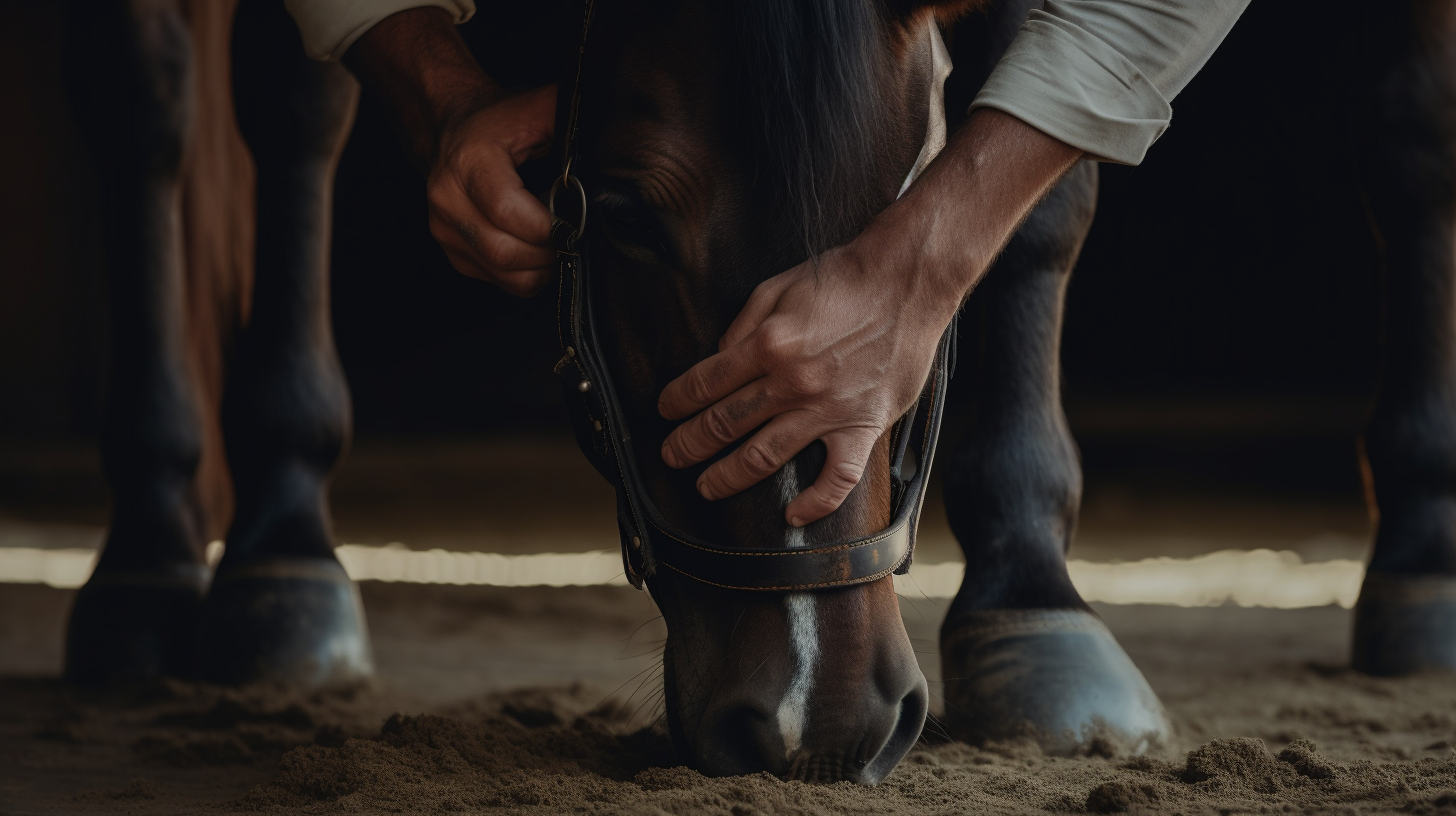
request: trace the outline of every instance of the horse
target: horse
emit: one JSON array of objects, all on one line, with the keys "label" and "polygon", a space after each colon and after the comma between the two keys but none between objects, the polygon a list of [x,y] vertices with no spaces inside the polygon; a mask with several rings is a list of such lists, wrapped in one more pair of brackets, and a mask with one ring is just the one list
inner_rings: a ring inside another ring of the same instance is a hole
[{"label": "horse", "polygon": [[[104,451],[118,509],[100,562],[76,601],[67,633],[67,677],[91,684],[190,672],[224,684],[263,680],[320,688],[369,675],[367,633],[355,591],[332,556],[325,479],[348,439],[348,403],[325,312],[329,184],[358,91],[341,67],[307,63],[278,4],[243,2],[233,32],[237,121],[258,166],[257,278],[250,317],[231,362],[221,416],[238,502],[225,557],[207,587],[192,486],[203,424],[181,355],[179,174],[191,139],[191,44],[176,4],[118,2],[72,21],[81,57],[70,85],[100,164],[113,222],[107,247],[116,298],[114,386]],[[818,473],[824,450],[813,445],[768,481],[734,498],[708,503],[693,490],[693,473],[667,469],[656,451],[672,428],[655,410],[661,387],[706,354],[758,282],[849,239],[895,197],[941,123],[953,128],[1033,3],[788,0],[736,3],[599,3],[581,97],[580,178],[590,220],[582,246],[593,262],[596,327],[645,492],[675,528],[731,550],[805,550],[875,532],[889,524],[895,486],[890,439],[879,440],[862,482],[836,514],[799,530],[783,523],[783,506]],[[949,520],[966,557],[966,577],[941,630],[947,733],[970,742],[1030,738],[1050,754],[1139,753],[1170,739],[1166,713],[1140,673],[1069,581],[1065,562],[1081,495],[1081,467],[1059,400],[1058,342],[1066,283],[1095,211],[1096,164],[1082,161],[1027,218],[966,306],[978,329],[958,367],[974,383],[971,428],[943,463]],[[1410,0],[1377,13],[1355,145],[1372,218],[1386,244],[1386,360],[1379,401],[1364,442],[1365,462],[1380,525],[1356,616],[1354,666],[1373,675],[1456,667],[1456,519],[1450,515],[1456,436],[1451,218],[1454,208],[1450,3]],[[803,781],[879,783],[919,738],[928,711],[928,691],[903,628],[890,575],[847,587],[748,593],[661,569],[645,578],[671,633],[663,655],[667,721],[683,758],[707,774],[768,772]],[[942,88],[940,63],[957,66]]]}]

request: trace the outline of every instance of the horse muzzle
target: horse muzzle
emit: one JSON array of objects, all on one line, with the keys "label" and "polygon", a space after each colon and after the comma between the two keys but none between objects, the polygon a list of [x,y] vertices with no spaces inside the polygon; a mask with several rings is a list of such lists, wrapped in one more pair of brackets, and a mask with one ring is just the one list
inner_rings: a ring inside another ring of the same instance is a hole
[{"label": "horse muzzle", "polygon": [[[835,613],[847,611],[817,595],[786,596],[787,643],[779,643],[777,637],[762,638],[756,654],[743,654],[735,663],[748,671],[731,671],[714,678],[710,689],[685,689],[688,698],[706,690],[707,700],[700,718],[681,735],[699,770],[710,776],[723,776],[770,772],[785,779],[816,783],[850,782],[873,785],[885,778],[913,746],[921,733],[928,711],[928,687],[897,615],[890,627],[885,615],[848,621]],[[816,631],[815,613],[823,617],[824,631]]]}]

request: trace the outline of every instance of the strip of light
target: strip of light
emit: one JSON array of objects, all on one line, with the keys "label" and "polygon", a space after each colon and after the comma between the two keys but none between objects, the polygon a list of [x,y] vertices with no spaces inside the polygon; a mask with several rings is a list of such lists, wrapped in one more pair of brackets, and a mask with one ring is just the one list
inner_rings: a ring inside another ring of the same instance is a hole
[{"label": "strip of light", "polygon": [[[1334,605],[1353,607],[1363,575],[1362,563],[1347,558],[1306,564],[1294,551],[1251,550],[1226,550],[1190,558],[1153,558],[1130,562],[1069,561],[1071,579],[1085,600],[1117,604],[1164,604],[1189,607],[1214,606],[1230,603],[1248,607],[1298,608]],[[383,547],[343,545],[336,549],[341,562],[355,580],[435,584],[507,586],[626,586],[619,553],[612,551],[516,555],[438,550],[414,551],[394,543]],[[64,589],[82,585],[95,565],[95,550],[15,548],[0,548],[0,583],[40,583]],[[962,563],[917,564],[909,575],[895,578],[897,592],[908,597],[950,598],[955,595],[964,572]],[[208,552],[214,562],[222,551],[216,541]]]}]

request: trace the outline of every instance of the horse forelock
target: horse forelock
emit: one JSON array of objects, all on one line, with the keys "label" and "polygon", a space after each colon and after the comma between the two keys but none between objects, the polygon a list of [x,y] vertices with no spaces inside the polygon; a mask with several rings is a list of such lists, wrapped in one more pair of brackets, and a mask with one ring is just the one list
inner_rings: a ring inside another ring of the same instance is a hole
[{"label": "horse forelock", "polygon": [[729,5],[739,46],[737,93],[743,131],[758,180],[771,186],[783,216],[799,227],[806,252],[812,256],[851,238],[882,206],[886,182],[882,150],[903,124],[883,115],[883,101],[890,90],[891,33],[888,15],[879,0],[743,0]]}]

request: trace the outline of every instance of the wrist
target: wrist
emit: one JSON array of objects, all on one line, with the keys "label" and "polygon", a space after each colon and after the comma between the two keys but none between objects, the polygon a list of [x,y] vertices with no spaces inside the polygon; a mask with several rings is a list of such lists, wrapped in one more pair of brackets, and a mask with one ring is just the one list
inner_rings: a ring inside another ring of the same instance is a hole
[{"label": "wrist", "polygon": [[452,15],[440,8],[424,7],[404,10],[382,20],[351,47],[343,59],[364,85],[383,99],[412,159],[422,171],[432,167],[439,154],[441,143],[454,125],[502,96],[502,91],[480,67],[457,32]]},{"label": "wrist", "polygon": [[919,307],[950,319],[1036,204],[1081,157],[1082,152],[1001,111],[981,108],[957,133],[906,194],[889,206],[852,245],[867,269],[875,269],[900,281]]},{"label": "wrist", "polygon": [[898,299],[920,314],[935,318],[942,327],[948,323],[985,270],[987,261],[977,257],[964,229],[957,229],[943,208],[933,206],[937,196],[933,194],[901,198],[884,211],[865,231],[845,248],[854,260],[854,266],[875,278],[877,286],[891,288],[898,293]]}]

